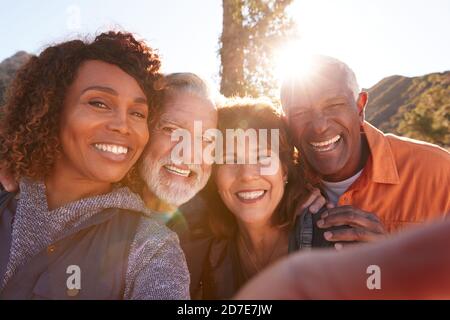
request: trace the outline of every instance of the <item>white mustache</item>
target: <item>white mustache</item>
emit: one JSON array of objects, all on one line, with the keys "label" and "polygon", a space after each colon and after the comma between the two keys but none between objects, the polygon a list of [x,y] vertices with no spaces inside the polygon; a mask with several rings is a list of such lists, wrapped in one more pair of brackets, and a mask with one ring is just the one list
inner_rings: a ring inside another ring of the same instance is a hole
[{"label": "white mustache", "polygon": [[151,191],[159,198],[171,204],[178,206],[188,201],[194,197],[196,193],[200,191],[205,185],[210,175],[210,170],[199,165],[193,164],[186,164],[186,166],[191,172],[191,176],[183,182],[175,181],[169,177],[162,175],[160,170],[166,165],[174,165],[174,161],[171,161],[170,156],[156,160],[147,158],[141,164],[139,170],[149,189]]},{"label": "white mustache", "polygon": [[[192,171],[198,178],[203,172],[201,165],[197,164],[184,164],[183,162],[183,165],[187,166],[188,170]],[[170,165],[177,166],[177,164],[176,164],[172,161],[171,160],[170,156],[169,156],[159,160],[159,163],[160,167],[167,166],[165,165]]]}]

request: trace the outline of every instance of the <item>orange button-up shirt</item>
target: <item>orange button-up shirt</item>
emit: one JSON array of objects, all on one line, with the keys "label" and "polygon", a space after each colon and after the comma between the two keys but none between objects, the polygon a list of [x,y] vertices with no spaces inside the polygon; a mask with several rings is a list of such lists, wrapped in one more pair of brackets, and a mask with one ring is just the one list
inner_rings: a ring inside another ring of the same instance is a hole
[{"label": "orange button-up shirt", "polygon": [[351,205],[359,209],[376,214],[382,221],[388,232],[393,232],[409,225],[419,224],[431,220],[443,217],[450,212],[450,153],[440,147],[427,143],[383,133],[365,121],[363,128],[370,150],[370,155],[361,175],[339,199],[338,206]]}]

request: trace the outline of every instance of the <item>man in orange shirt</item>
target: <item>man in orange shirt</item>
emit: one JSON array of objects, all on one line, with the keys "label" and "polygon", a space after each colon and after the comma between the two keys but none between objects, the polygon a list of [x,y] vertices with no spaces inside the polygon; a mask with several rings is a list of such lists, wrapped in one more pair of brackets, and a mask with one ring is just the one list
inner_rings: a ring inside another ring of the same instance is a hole
[{"label": "man in orange shirt", "polygon": [[284,81],[281,92],[281,101],[294,142],[308,165],[321,177],[323,187],[329,199],[336,207],[323,213],[317,224],[319,228],[329,228],[333,226],[348,226],[348,228],[324,232],[326,240],[335,242],[335,247],[340,249],[346,241],[370,241],[384,236],[385,232],[394,232],[405,226],[419,224],[432,219],[445,216],[450,210],[450,154],[438,146],[381,132],[364,120],[364,110],[368,100],[368,92],[360,91],[353,71],[344,63],[334,58],[323,56],[316,56],[311,59],[310,72],[303,75],[297,74]]}]

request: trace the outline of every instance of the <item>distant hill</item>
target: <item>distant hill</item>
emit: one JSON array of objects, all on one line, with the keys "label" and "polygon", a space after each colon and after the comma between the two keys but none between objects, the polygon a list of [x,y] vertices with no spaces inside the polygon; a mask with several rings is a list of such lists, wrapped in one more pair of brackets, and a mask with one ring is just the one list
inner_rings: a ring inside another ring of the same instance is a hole
[{"label": "distant hill", "polygon": [[446,148],[450,148],[450,71],[440,73],[433,73],[418,77],[391,76],[384,79],[368,90],[369,94],[369,101],[366,111],[366,119],[371,123],[385,132],[389,132],[438,144]]},{"label": "distant hill", "polygon": [[4,96],[6,89],[14,77],[16,72],[23,64],[27,62],[31,55],[23,51],[20,51],[12,56],[4,60],[0,64],[0,104],[1,106],[4,102],[5,97]]}]

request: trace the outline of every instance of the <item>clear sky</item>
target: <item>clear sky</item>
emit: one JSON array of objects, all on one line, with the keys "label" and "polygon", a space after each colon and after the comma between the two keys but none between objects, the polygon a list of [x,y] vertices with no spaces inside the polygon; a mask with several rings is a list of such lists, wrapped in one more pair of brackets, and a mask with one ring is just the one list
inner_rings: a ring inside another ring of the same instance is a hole
[{"label": "clear sky", "polygon": [[[0,61],[21,49],[36,54],[47,44],[73,38],[79,34],[96,33],[112,27],[120,27],[135,33],[148,41],[150,45],[158,49],[163,59],[164,72],[187,71],[196,72],[218,84],[219,59],[217,55],[219,38],[222,26],[222,9],[221,0],[40,0],[0,0]],[[450,70],[450,0],[296,0],[289,11],[297,21],[303,44],[312,51],[334,56],[348,63],[354,70],[362,87],[369,87],[385,77],[395,74],[413,76]]]}]

